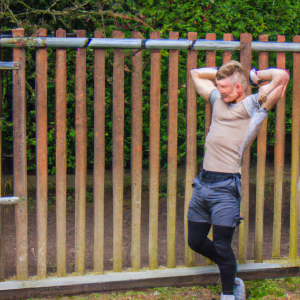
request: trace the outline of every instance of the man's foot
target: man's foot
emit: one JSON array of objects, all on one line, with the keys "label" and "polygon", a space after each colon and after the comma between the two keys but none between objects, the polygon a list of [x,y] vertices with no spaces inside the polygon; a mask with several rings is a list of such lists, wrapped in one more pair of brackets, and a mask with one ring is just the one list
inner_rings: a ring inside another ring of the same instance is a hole
[{"label": "man's foot", "polygon": [[224,295],[222,292],[220,300],[235,300],[235,296],[233,295]]},{"label": "man's foot", "polygon": [[245,300],[245,289],[243,281],[239,278],[235,278],[234,285],[233,293],[235,297],[235,300]]}]

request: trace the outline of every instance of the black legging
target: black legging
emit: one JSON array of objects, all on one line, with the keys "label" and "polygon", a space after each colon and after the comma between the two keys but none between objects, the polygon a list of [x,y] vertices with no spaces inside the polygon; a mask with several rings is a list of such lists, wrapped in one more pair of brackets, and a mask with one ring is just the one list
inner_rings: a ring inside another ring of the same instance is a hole
[{"label": "black legging", "polygon": [[211,224],[198,222],[188,221],[188,243],[191,249],[196,252],[208,258],[217,264],[219,268],[221,277],[222,286],[222,290],[223,294],[233,294],[233,287],[236,271],[236,262],[234,254],[231,246],[233,235],[234,235],[235,227],[228,227],[213,225],[213,241],[207,238],[207,236],[211,227]]}]

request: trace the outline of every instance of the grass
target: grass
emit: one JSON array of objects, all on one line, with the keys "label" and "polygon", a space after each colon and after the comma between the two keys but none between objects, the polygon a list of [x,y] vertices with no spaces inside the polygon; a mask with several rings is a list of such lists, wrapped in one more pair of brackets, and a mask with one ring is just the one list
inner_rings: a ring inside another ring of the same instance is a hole
[{"label": "grass", "polygon": [[[166,300],[173,299],[177,300],[182,299],[197,299],[210,300],[214,299],[216,300],[220,299],[221,287],[221,285],[213,286],[201,287],[197,286],[183,287],[163,287],[148,289],[106,293],[98,293],[84,294],[73,296],[57,296],[42,298],[38,299],[51,300],[93,300],[97,299],[110,300],[116,299],[121,300],[132,300],[147,299]],[[300,277],[288,277],[290,278],[278,279],[270,279],[247,281],[245,283],[247,295],[246,299],[260,299],[269,300],[280,299],[293,300],[300,299]],[[32,297],[30,300],[35,300]]]}]

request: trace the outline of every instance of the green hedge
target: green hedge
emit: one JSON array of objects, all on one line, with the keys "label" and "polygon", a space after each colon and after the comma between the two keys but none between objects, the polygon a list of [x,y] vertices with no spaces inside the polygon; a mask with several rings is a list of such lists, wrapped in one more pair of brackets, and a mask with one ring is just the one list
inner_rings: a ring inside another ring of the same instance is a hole
[{"label": "green hedge", "polygon": [[[206,33],[215,32],[218,39],[222,39],[223,33],[233,33],[235,39],[239,39],[240,32],[250,32],[256,41],[259,34],[269,34],[269,40],[275,40],[278,34],[285,35],[288,42],[292,40],[293,36],[298,34],[300,2],[296,1],[260,0],[256,1],[198,1],[173,0],[165,1],[148,1],[148,5],[143,1],[69,1],[5,0],[0,4],[1,12],[1,34],[10,34],[12,28],[23,27],[27,36],[31,36],[39,28],[46,28],[49,36],[53,35],[58,28],[62,28],[73,35],[76,29],[85,29],[89,37],[93,36],[94,30],[101,29],[105,37],[112,37],[112,30],[122,30],[126,37],[130,37],[132,31],[140,31],[145,38],[149,38],[150,32],[154,30],[159,31],[162,38],[168,38],[169,31],[178,31],[181,38],[185,38],[188,32],[198,32],[198,38],[205,38]],[[27,135],[28,169],[35,169],[35,97],[34,93],[35,77],[35,49],[26,49],[26,84],[27,106]],[[67,97],[67,113],[68,117],[67,130],[68,171],[73,173],[75,164],[75,104],[74,100],[75,84],[75,57],[76,49],[68,49],[67,54],[67,74],[68,78]],[[55,174],[55,49],[48,49],[48,138],[49,172]],[[185,161],[185,109],[186,98],[185,94],[186,70],[186,51],[180,51],[179,68],[178,107],[178,161],[182,166]],[[167,166],[167,114],[168,92],[168,51],[162,49],[161,80],[161,167]],[[150,52],[143,50],[143,133],[144,167],[148,167],[149,153]],[[6,154],[12,154],[12,122],[11,118],[12,108],[12,73],[5,71],[3,85],[3,147]],[[111,50],[107,50],[106,55],[106,165],[110,168],[112,157],[112,73],[113,55]],[[125,166],[130,167],[131,109],[131,51],[125,49]],[[93,157],[93,51],[87,48],[87,103],[88,125],[88,164],[92,167]],[[198,164],[201,160],[204,138],[204,101],[198,97],[198,128],[197,132],[198,154]],[[291,119],[292,79],[287,90],[287,134],[291,132]],[[268,124],[268,145],[274,145],[275,110],[269,114]],[[198,51],[198,67],[205,66],[205,52]],[[11,49],[3,49],[3,60],[11,61]],[[292,72],[292,54],[287,54],[287,68]],[[276,66],[276,54],[270,54],[270,65]],[[217,51],[217,65],[222,65],[222,52]],[[258,54],[253,52],[253,65],[258,66]],[[239,54],[235,52],[232,59],[239,59]],[[255,157],[255,143],[251,153]]]}]

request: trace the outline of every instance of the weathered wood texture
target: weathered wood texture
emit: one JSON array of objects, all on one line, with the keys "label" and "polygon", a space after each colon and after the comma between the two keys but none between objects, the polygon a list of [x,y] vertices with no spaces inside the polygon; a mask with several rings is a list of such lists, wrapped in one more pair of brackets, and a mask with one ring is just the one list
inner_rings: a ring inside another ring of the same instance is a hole
[{"label": "weathered wood texture", "polygon": [[[257,138],[257,172],[256,183],[257,181],[256,190],[256,212],[255,233],[254,254],[254,258],[255,262],[263,262],[263,233],[264,215],[265,181],[266,153],[267,147],[267,117],[263,122]],[[259,52],[259,70],[263,70],[269,67],[269,52]],[[268,42],[268,35],[259,35],[259,42]]]},{"label": "weathered wood texture", "polygon": [[[114,50],[113,75],[113,270],[116,272],[122,272],[122,250],[123,228],[123,208],[124,162],[124,50],[117,49],[119,50]],[[113,38],[124,38],[124,33],[120,31],[113,31]]]},{"label": "weathered wood texture", "polygon": [[[13,120],[14,124],[13,133],[13,178],[14,196],[19,196],[24,197],[25,201],[15,206],[16,238],[16,250],[17,280],[23,280],[27,279],[28,273],[28,226],[27,203],[27,164],[26,141],[26,103],[25,80],[25,48],[13,48],[13,60],[21,63],[21,69],[13,71]],[[13,37],[24,37],[24,28],[13,29]]]},{"label": "weathered wood texture", "polygon": [[[299,151],[300,129],[300,53],[293,53],[293,92],[292,115],[292,150],[291,173],[291,183],[290,206],[290,240],[289,257],[293,259],[297,258],[297,230],[299,201],[296,197],[297,184],[299,177]],[[300,43],[300,36],[294,36],[293,43]]]},{"label": "weathered wood texture", "polygon": [[[86,195],[87,158],[87,126],[86,103],[86,49],[81,48],[76,51],[76,67],[75,90],[75,131],[76,135],[75,139],[76,155],[75,180],[75,271],[80,274],[84,274],[85,270],[85,239]],[[85,37],[86,33],[85,30],[77,30],[76,33],[77,38]]]},{"label": "weathered wood texture", "polygon": [[[169,96],[168,105],[168,167],[167,174],[168,178],[167,189],[167,266],[170,268],[175,268],[176,266],[175,248],[176,226],[176,213],[177,191],[177,147],[178,125],[178,74],[179,52],[178,50],[169,50],[169,77],[168,92]],[[177,40],[179,37],[179,32],[170,32],[169,39],[173,39]]]},{"label": "weathered wood texture", "polygon": [[[275,136],[274,159],[274,210],[273,233],[273,239],[272,258],[280,258],[281,238],[281,226],[282,222],[281,218],[282,212],[283,181],[284,171],[285,141],[285,133],[286,95],[284,95],[279,101],[276,106],[276,113]],[[277,53],[277,68],[281,68],[285,69],[286,58],[285,53]],[[280,34],[277,38],[277,42],[285,42],[285,36],[280,36]]]},{"label": "weathered wood texture", "polygon": [[[232,54],[232,52],[227,50],[223,51],[223,64],[227,63],[231,60]],[[231,34],[223,34],[223,40],[226,41],[232,41],[233,39],[233,35]]]},{"label": "weathered wood texture", "polygon": [[[105,179],[105,49],[95,49],[94,52],[94,167],[93,188],[94,210],[94,272],[98,272],[102,273],[104,268],[104,201]],[[95,30],[95,38],[103,38],[103,35],[100,30]]]},{"label": "weathered wood texture", "polygon": [[[196,90],[190,73],[191,69],[197,68],[197,51],[188,50],[187,59],[187,72],[186,95],[186,163],[185,186],[185,200],[184,215],[184,219],[185,247],[185,265],[188,267],[194,265],[194,252],[189,248],[188,241],[188,223],[187,216],[189,204],[193,191],[192,184],[197,172],[197,145],[196,141],[197,121],[197,105]],[[197,40],[197,32],[189,32],[187,36],[188,40]]]},{"label": "weathered wood texture", "polygon": [[[249,216],[249,191],[250,169],[250,144],[243,156],[242,175],[242,180],[241,203],[241,215],[244,219],[239,227],[239,263],[246,263],[247,244],[248,238]],[[249,74],[251,67],[251,47],[252,35],[247,33],[242,33],[240,37],[241,44],[240,61],[244,69],[245,74]],[[251,94],[251,87],[249,83],[249,79],[247,75],[246,77],[248,82],[248,94]]]},{"label": "weathered wood texture", "polygon": [[[36,48],[36,66],[35,87],[36,109],[36,177],[37,175],[36,184],[36,205],[37,213],[36,211],[37,229],[37,275],[41,278],[45,278],[47,271],[47,218],[48,196],[48,157],[47,152],[48,148],[47,139],[47,66],[47,48]],[[39,29],[36,33],[36,37],[46,37],[47,33],[46,29]]]},{"label": "weathered wood texture", "polygon": [[[131,265],[134,270],[140,269],[141,229],[141,214],[142,192],[142,159],[143,153],[142,149],[143,145],[142,121],[142,76],[143,52],[139,50],[132,50],[132,68],[131,105],[132,109],[131,122],[131,176],[132,204],[132,220],[131,243]],[[137,39],[142,35],[138,32],[132,32],[132,38]]]},{"label": "weathered wood texture", "polygon": [[[150,148],[149,171],[149,243],[149,268],[153,269],[157,268],[158,264],[157,250],[158,244],[158,214],[159,192],[159,178],[160,160],[159,156],[160,148],[160,91],[161,73],[160,75],[161,67],[161,55],[160,50],[151,50],[151,63],[150,86]],[[159,32],[152,32],[150,35],[150,39],[159,39]]]},{"label": "weathered wood texture", "polygon": [[[56,240],[57,238],[56,249],[57,272],[59,276],[66,276],[66,219],[67,175],[67,152],[66,145],[67,101],[67,60],[66,49],[56,49],[56,112],[55,116],[56,120]],[[67,32],[61,28],[56,31],[56,37],[65,37]]]}]

